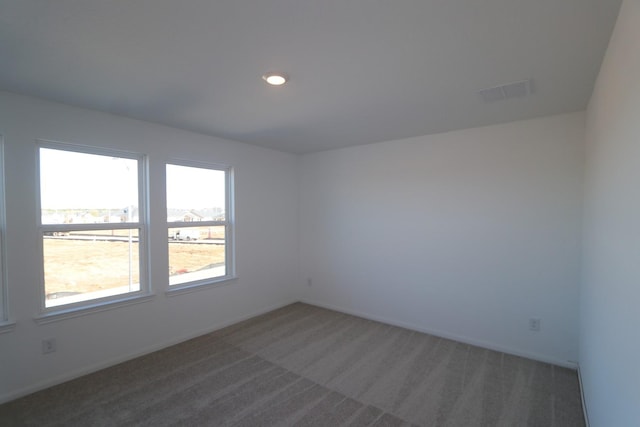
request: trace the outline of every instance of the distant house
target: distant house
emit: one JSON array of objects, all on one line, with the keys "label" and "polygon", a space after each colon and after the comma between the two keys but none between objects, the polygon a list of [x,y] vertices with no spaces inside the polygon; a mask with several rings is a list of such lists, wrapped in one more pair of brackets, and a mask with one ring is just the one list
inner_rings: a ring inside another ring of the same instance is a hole
[{"label": "distant house", "polygon": [[221,208],[206,208],[195,210],[196,209],[184,210],[186,209],[169,208],[167,212],[167,218],[168,222],[190,222],[213,221],[222,219],[224,221],[224,210]]},{"label": "distant house", "polygon": [[198,213],[193,210],[186,212],[183,215],[183,219],[181,219],[185,222],[197,222],[202,221],[206,218],[204,216]]},{"label": "distant house", "polygon": [[65,215],[55,214],[50,214],[46,215],[42,214],[41,219],[42,224],[60,224],[66,222],[64,216]]}]

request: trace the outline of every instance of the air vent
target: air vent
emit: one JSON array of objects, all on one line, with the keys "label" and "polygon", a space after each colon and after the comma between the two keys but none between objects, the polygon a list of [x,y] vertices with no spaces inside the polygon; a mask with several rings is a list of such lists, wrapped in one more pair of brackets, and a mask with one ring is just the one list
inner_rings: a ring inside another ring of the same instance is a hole
[{"label": "air vent", "polygon": [[484,103],[490,103],[502,100],[514,98],[519,98],[527,96],[532,93],[532,81],[531,79],[525,80],[480,90],[479,93]]}]

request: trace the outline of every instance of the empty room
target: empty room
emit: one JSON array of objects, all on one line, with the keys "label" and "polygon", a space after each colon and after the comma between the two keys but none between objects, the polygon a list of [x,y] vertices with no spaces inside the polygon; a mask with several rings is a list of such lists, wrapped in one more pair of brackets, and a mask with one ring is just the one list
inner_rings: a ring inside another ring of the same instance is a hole
[{"label": "empty room", "polygon": [[564,426],[629,427],[640,426],[640,258],[640,3],[636,0],[458,0],[390,1],[188,0],[72,1],[0,1],[0,426]]}]

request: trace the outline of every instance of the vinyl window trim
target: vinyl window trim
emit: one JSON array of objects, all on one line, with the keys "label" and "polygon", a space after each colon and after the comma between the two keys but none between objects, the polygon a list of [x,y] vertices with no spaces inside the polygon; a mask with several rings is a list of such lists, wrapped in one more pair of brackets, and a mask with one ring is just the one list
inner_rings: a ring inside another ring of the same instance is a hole
[{"label": "vinyl window trim", "polygon": [[[33,318],[38,324],[106,310],[136,302],[148,301],[152,296],[150,283],[149,258],[148,172],[148,157],[143,154],[115,149],[98,147],[41,139],[36,139],[36,165],[35,169],[37,226],[39,235],[37,248],[39,259],[39,274],[40,278],[39,291],[39,313]],[[40,178],[40,148],[85,154],[106,156],[133,160],[137,161],[138,211],[138,221],[118,223],[64,224],[42,224],[42,216]],[[139,290],[105,297],[48,307],[46,305],[46,290],[44,266],[44,233],[97,230],[120,230],[122,229],[138,229],[139,261]]]},{"label": "vinyl window trim", "polygon": [[[235,245],[235,190],[234,186],[235,176],[234,169],[228,165],[217,163],[213,163],[177,158],[169,158],[165,164],[165,173],[168,165],[180,166],[221,171],[225,172],[225,221],[198,221],[194,222],[184,221],[169,222],[167,217],[166,226],[167,235],[170,228],[182,228],[214,226],[225,226],[225,275],[216,277],[201,279],[173,285],[169,284],[171,279],[167,276],[166,296],[173,296],[193,292],[202,289],[224,286],[231,284],[237,279]],[[165,203],[165,215],[168,207]],[[165,193],[167,181],[165,176]]]}]

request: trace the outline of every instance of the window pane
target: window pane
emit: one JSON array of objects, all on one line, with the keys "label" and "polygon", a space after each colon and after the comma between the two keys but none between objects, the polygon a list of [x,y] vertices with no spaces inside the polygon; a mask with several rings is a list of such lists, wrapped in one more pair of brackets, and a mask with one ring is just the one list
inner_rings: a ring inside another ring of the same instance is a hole
[{"label": "window pane", "polygon": [[212,226],[210,227],[195,227],[169,228],[169,265],[170,285],[176,285],[198,280],[226,276],[225,257],[225,226]]},{"label": "window pane", "polygon": [[167,214],[168,222],[182,221],[186,222],[209,221],[225,221],[225,170],[218,170],[167,164]]},{"label": "window pane", "polygon": [[138,253],[139,255],[138,229],[128,229],[124,230],[99,230],[78,232],[74,231],[67,232],[46,233],[43,237],[44,268],[45,278],[45,306],[50,307],[132,292],[140,290]]},{"label": "window pane", "polygon": [[72,224],[138,222],[138,161],[133,159],[74,152],[45,148],[40,148],[40,170],[41,212],[42,224]]}]

